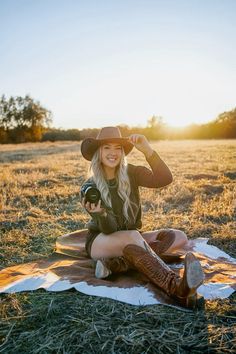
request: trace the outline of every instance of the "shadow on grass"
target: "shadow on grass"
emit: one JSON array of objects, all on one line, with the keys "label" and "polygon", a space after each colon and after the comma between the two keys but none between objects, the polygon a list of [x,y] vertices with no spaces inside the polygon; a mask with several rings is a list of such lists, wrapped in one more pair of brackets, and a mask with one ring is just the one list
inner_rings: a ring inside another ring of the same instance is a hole
[{"label": "shadow on grass", "polygon": [[[2,295],[1,326],[0,333],[1,337],[0,352],[12,354],[17,353],[90,353],[180,353],[217,353],[232,352],[236,350],[235,333],[235,309],[233,313],[233,306],[224,304],[220,302],[206,311],[194,312],[186,312],[160,305],[146,306],[134,306],[125,304],[112,300],[84,295],[73,290],[55,294],[41,290],[31,293],[26,293],[7,295]],[[216,316],[216,312],[222,304],[221,315]]]}]

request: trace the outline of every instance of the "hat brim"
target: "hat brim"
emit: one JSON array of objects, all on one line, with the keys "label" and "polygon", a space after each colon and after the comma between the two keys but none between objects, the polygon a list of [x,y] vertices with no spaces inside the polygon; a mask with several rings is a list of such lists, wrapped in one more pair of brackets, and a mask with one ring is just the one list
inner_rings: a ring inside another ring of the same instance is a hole
[{"label": "hat brim", "polygon": [[89,161],[91,161],[94,154],[98,148],[100,146],[107,142],[116,143],[122,145],[125,155],[128,155],[131,150],[132,150],[133,146],[134,145],[130,143],[127,138],[117,138],[103,139],[87,138],[82,141],[81,148],[81,152],[83,157]]}]

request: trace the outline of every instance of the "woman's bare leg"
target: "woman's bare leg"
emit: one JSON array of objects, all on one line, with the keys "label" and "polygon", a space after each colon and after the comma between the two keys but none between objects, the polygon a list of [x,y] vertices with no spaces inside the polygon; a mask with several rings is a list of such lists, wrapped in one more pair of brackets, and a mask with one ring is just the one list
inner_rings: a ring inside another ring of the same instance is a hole
[{"label": "woman's bare leg", "polygon": [[144,239],[138,231],[134,230],[128,230],[126,231],[118,231],[108,235],[101,233],[96,237],[92,244],[91,251],[91,257],[96,260],[103,258],[109,258],[118,257],[122,256],[124,247],[129,244],[135,244],[144,248],[146,243]]},{"label": "woman's bare leg", "polygon": [[[175,233],[175,240],[174,242],[169,248],[166,252],[167,253],[169,253],[177,250],[186,246],[188,242],[188,239],[186,235],[183,231],[175,229],[168,229],[171,230]],[[157,235],[162,231],[166,230],[165,229],[162,229],[158,230],[147,232],[142,233],[142,237],[145,239],[148,244],[156,240]]]}]

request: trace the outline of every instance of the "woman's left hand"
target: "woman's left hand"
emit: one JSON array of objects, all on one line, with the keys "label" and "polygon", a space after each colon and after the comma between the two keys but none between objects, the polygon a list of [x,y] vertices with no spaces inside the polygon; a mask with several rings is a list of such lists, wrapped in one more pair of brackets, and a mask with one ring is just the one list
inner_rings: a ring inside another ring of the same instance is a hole
[{"label": "woman's left hand", "polygon": [[88,202],[85,202],[85,198],[82,199],[82,204],[85,209],[90,213],[99,214],[105,216],[106,216],[106,211],[101,205],[101,200],[99,200],[97,204]]},{"label": "woman's left hand", "polygon": [[146,156],[148,157],[152,155],[153,151],[153,150],[150,145],[147,139],[144,135],[140,134],[133,134],[129,136],[129,141],[140,151]]}]

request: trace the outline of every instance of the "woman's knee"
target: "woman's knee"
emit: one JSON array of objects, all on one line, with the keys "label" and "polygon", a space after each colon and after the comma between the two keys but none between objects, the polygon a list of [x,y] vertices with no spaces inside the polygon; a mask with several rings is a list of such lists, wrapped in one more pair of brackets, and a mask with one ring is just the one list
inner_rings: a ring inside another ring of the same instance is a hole
[{"label": "woman's knee", "polygon": [[109,235],[99,234],[95,239],[92,244],[91,249],[91,257],[95,259],[103,257],[107,258],[112,257],[121,256],[123,250],[126,245],[131,244],[135,244],[140,245],[142,244],[141,240],[143,240],[141,235],[138,231],[134,230],[130,230],[126,231],[119,231]]},{"label": "woman's knee", "polygon": [[102,258],[102,257],[106,258],[117,257],[123,255],[123,249],[129,244],[134,244],[139,246],[144,247],[145,240],[137,230],[129,230],[127,231],[119,231],[114,233],[110,235],[99,234],[93,242],[91,249],[91,258],[96,259]]},{"label": "woman's knee", "polygon": [[124,246],[128,244],[131,244],[142,245],[144,241],[144,238],[142,236],[139,231],[135,230],[129,230],[126,235],[124,239]]}]

